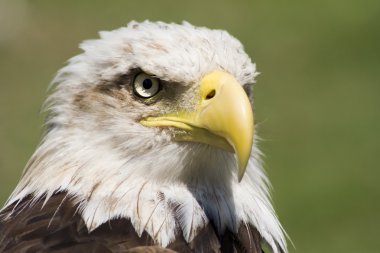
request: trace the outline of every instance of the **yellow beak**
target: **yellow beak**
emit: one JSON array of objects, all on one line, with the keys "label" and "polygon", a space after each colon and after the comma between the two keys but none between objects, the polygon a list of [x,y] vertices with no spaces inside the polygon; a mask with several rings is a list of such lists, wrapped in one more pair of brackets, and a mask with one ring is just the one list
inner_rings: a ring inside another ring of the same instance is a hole
[{"label": "yellow beak", "polygon": [[150,117],[141,121],[142,124],[149,127],[175,127],[186,131],[176,136],[176,141],[189,141],[205,143],[211,145],[236,153],[238,165],[238,179],[241,181],[248,163],[253,143],[254,124],[252,108],[248,98],[242,87],[233,76],[225,72],[219,71],[215,71],[205,76],[200,83],[200,102],[195,112],[180,112],[160,117]]}]

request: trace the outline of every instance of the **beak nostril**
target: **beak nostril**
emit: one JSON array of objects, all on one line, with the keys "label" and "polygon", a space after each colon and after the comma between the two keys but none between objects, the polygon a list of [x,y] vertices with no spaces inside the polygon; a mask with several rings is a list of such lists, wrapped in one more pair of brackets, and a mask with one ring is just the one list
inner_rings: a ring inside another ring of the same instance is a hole
[{"label": "beak nostril", "polygon": [[205,99],[207,100],[213,98],[214,97],[216,92],[214,91],[216,90],[211,90],[207,95]]}]

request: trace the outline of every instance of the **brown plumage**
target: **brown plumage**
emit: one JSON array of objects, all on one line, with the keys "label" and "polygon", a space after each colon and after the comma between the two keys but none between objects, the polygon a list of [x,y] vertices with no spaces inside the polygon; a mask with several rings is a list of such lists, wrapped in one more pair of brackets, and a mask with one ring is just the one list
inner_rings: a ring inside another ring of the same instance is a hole
[{"label": "brown plumage", "polygon": [[214,228],[210,225],[203,229],[192,242],[187,243],[181,235],[165,249],[154,245],[152,238],[145,232],[139,237],[128,219],[113,219],[102,225],[93,231],[89,232],[86,227],[82,218],[78,213],[78,206],[66,192],[61,192],[52,196],[44,205],[44,199],[33,200],[31,196],[24,199],[19,203],[13,203],[1,212],[0,216],[2,220],[0,224],[0,252],[24,253],[35,252],[45,253],[50,252],[55,253],[68,252],[75,253],[79,252],[96,253],[140,253],[144,252],[159,253],[168,253],[179,252],[183,253],[198,252],[237,252],[258,253],[262,252],[260,245],[261,239],[256,229],[245,224],[241,224],[237,234],[227,231],[221,236],[216,235]]}]

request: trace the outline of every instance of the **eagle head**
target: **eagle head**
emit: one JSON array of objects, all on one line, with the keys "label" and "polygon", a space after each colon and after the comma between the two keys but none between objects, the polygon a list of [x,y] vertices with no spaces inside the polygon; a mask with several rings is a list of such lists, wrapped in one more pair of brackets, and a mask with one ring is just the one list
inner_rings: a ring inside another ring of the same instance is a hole
[{"label": "eagle head", "polygon": [[65,191],[78,203],[80,212],[90,232],[112,218],[121,217],[130,219],[138,235],[146,231],[159,245],[166,246],[180,234],[188,241],[192,240],[200,229],[211,222],[219,235],[227,230],[237,231],[241,223],[253,225],[275,252],[286,249],[282,229],[275,215],[269,200],[266,177],[262,171],[254,134],[253,103],[252,88],[257,75],[256,68],[240,42],[225,31],[193,26],[189,23],[173,24],[146,21],[141,23],[131,22],[128,26],[109,32],[100,32],[100,39],[86,41],[81,44],[82,53],[70,59],[67,65],[59,71],[53,82],[53,90],[46,103],[48,113],[46,133],[40,145],[28,163],[21,180],[8,203],[11,203],[30,194],[48,199],[57,192]]}]

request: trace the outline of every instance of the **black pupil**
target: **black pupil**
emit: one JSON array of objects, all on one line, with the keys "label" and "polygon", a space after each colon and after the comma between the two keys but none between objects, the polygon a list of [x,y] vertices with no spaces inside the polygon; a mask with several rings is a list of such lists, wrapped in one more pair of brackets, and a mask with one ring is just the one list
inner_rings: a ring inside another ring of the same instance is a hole
[{"label": "black pupil", "polygon": [[144,79],[143,84],[144,89],[148,89],[152,88],[152,86],[153,84],[151,79]]}]

